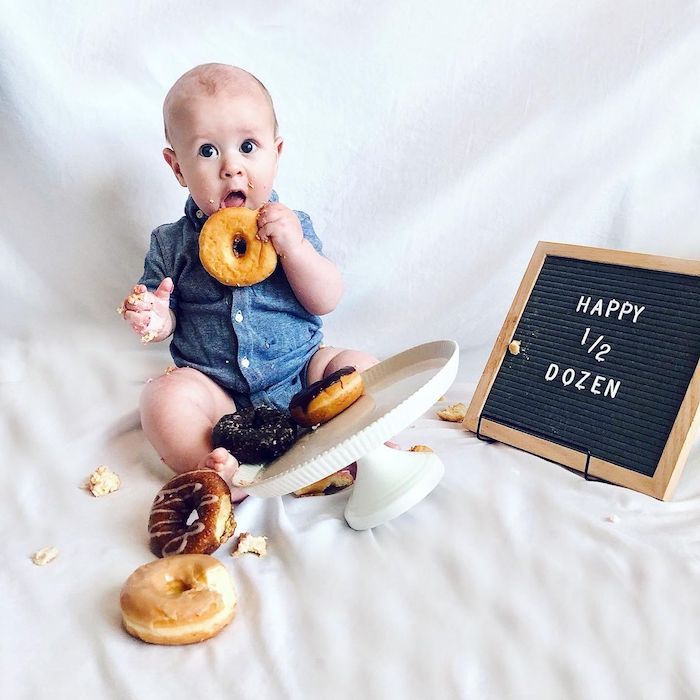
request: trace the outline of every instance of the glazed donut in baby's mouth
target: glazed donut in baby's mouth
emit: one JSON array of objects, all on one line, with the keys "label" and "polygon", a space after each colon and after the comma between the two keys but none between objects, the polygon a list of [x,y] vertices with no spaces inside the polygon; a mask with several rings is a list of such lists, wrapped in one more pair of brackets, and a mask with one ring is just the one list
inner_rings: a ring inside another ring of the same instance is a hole
[{"label": "glazed donut in baby's mouth", "polygon": [[[187,553],[210,554],[230,538],[236,528],[229,486],[217,472],[207,469],[201,469],[179,474],[166,483],[157,494],[151,508],[148,526],[150,550],[158,557]],[[194,511],[197,516],[192,522],[188,522]]]},{"label": "glazed donut in baby's mouth", "polygon": [[253,210],[242,207],[226,207],[213,213],[203,225],[199,238],[199,254],[202,265],[210,274],[222,283],[231,286],[249,286],[262,281],[273,273],[277,264],[277,254],[271,242],[257,239],[258,226],[257,222],[258,210]]},{"label": "glazed donut in baby's mouth", "polygon": [[353,367],[347,366],[336,371],[309,386],[293,396],[289,406],[289,410],[292,417],[300,426],[309,427],[327,422],[353,404],[364,393],[364,385],[361,374]]},{"label": "glazed donut in baby's mouth", "polygon": [[237,599],[235,588],[227,569],[216,558],[203,554],[181,554],[154,561],[138,568],[129,576],[121,591],[120,602],[124,627],[128,633],[149,643],[173,645],[200,642],[215,635],[232,620],[236,613]]}]

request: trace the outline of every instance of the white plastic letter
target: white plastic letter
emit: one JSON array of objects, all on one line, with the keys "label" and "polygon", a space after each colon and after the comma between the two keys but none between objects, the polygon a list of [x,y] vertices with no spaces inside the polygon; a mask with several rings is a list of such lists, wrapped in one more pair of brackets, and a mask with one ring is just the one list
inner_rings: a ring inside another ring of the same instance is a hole
[{"label": "white plastic letter", "polygon": [[606,378],[600,375],[597,375],[591,387],[591,392],[594,394],[601,394],[601,390],[598,390],[598,387],[605,379]]},{"label": "white plastic letter", "polygon": [[562,381],[565,386],[570,385],[574,381],[575,377],[575,370],[571,368],[567,368],[562,374]]},{"label": "white plastic letter", "polygon": [[577,389],[581,390],[586,388],[584,382],[587,378],[591,376],[591,372],[585,371],[586,370],[581,370],[583,376],[581,378],[575,385]]},{"label": "white plastic letter", "polygon": [[559,369],[558,365],[555,363],[550,363],[549,367],[545,375],[545,379],[548,381],[552,381],[557,376]]},{"label": "white plastic letter", "polygon": [[623,302],[623,303],[618,316],[618,320],[622,320],[623,316],[628,314],[632,312],[634,308],[633,304],[628,301]]},{"label": "white plastic letter", "polygon": [[610,395],[614,399],[620,387],[620,380],[608,379],[608,383],[605,389],[604,395],[606,396]]},{"label": "white plastic letter", "polygon": [[620,303],[615,299],[611,299],[608,303],[607,308],[605,314],[606,318],[610,316],[611,312],[617,311],[620,307]]},{"label": "white plastic letter", "polygon": [[587,297],[581,296],[577,305],[576,312],[578,312],[582,309],[584,314],[586,313],[591,300],[591,296]]}]

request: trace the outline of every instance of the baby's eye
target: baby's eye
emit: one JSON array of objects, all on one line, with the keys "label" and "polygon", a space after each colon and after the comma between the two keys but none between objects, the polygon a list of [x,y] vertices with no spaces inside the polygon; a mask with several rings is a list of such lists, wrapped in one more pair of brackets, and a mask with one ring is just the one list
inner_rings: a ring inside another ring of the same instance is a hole
[{"label": "baby's eye", "polygon": [[205,158],[211,158],[215,157],[219,155],[217,148],[211,144],[207,143],[202,145],[199,149],[199,155]]},{"label": "baby's eye", "polygon": [[256,144],[248,139],[241,143],[240,151],[245,154],[249,154],[253,152],[256,148]]}]

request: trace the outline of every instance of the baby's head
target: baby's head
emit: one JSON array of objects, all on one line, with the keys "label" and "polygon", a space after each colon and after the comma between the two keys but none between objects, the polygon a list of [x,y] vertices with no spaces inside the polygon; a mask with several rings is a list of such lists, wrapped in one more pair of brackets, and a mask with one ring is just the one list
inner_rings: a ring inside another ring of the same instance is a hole
[{"label": "baby's head", "polygon": [[163,112],[166,138],[169,144],[162,153],[181,185],[188,188],[197,206],[207,215],[223,207],[240,206],[256,209],[268,200],[272,188],[283,143],[278,134],[277,121],[270,94],[259,80],[245,70],[224,64],[204,64],[191,69],[177,80],[165,98]]}]

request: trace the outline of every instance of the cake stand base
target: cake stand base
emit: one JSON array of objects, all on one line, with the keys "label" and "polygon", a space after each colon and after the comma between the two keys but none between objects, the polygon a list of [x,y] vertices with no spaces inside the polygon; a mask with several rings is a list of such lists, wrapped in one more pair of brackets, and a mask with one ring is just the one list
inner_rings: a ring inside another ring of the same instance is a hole
[{"label": "cake stand base", "polygon": [[433,452],[407,452],[381,445],[357,460],[357,471],[355,483],[344,513],[348,525],[355,530],[369,529],[386,522],[402,514],[414,506],[432,491],[438,484],[444,474],[444,464]]}]

